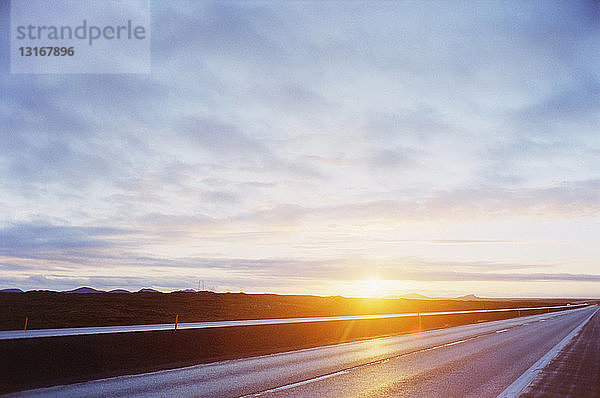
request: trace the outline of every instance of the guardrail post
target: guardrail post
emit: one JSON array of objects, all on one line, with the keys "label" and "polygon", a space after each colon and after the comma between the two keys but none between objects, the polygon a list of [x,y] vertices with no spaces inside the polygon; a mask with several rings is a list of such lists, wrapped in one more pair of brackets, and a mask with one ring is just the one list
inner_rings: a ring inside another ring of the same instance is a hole
[{"label": "guardrail post", "polygon": [[521,317],[521,311],[519,308],[518,313],[518,317]]},{"label": "guardrail post", "polygon": [[422,314],[418,313],[418,329],[421,330],[422,330],[422,320],[421,315]]},{"label": "guardrail post", "polygon": [[178,322],[178,315],[177,313],[175,321],[175,325],[174,330],[177,330]]},{"label": "guardrail post", "polygon": [[24,331],[27,330],[28,320],[28,316],[26,316],[24,327],[23,331],[24,329]]}]

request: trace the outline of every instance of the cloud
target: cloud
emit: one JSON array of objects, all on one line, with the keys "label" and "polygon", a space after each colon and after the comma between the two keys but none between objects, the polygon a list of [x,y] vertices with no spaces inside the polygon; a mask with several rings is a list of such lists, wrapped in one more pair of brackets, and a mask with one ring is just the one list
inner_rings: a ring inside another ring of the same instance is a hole
[{"label": "cloud", "polygon": [[[551,224],[555,238],[579,236],[599,215],[598,135],[598,8],[594,2],[440,4],[391,2],[361,3],[293,3],[183,2],[152,2],[152,75],[21,75],[8,73],[8,60],[2,59],[0,111],[0,252],[4,269],[20,277],[26,272],[64,277],[93,276],[87,267],[103,265],[107,273],[120,270],[175,269],[174,283],[196,267],[217,270],[220,285],[252,286],[252,271],[274,286],[283,284],[274,276],[284,268],[288,278],[338,278],[345,263],[324,261],[344,251],[363,254],[370,242],[405,242],[400,249],[409,251],[423,244],[463,253],[465,258],[505,258],[497,248],[511,239],[484,239],[474,234],[444,232],[453,225],[502,220],[518,232],[523,224],[538,224],[523,240],[532,240]],[[597,251],[585,242],[572,242],[563,256],[570,258],[597,258]],[[516,269],[487,266],[483,272],[473,268],[454,270],[469,279]],[[582,265],[571,270],[555,269],[560,278],[584,278],[591,273]],[[533,264],[536,257],[519,246],[516,264]],[[431,229],[416,236],[405,233],[414,223]],[[435,268],[437,277],[458,280],[457,274]],[[0,48],[8,50],[9,31],[0,32]],[[1,2],[0,17],[8,25],[8,4]],[[563,231],[563,219],[575,221]]]},{"label": "cloud", "polygon": [[351,203],[329,204],[313,207],[283,204],[250,212],[240,216],[240,220],[249,220],[261,223],[276,219],[281,221],[288,220],[296,222],[314,223],[320,221],[358,223],[385,219],[391,222],[400,222],[434,220],[452,220],[466,217],[482,219],[489,219],[501,216],[544,218],[567,218],[592,217],[600,213],[600,205],[597,200],[600,193],[600,186],[597,179],[559,184],[548,188],[520,188],[468,187],[447,191],[431,191],[425,197],[419,196],[399,195],[394,199],[355,201]]},{"label": "cloud", "polygon": [[[153,51],[157,51],[161,55],[168,55],[177,50],[185,50],[193,54],[198,50],[205,54],[218,54],[235,58],[266,62],[262,55],[271,53],[274,58],[285,52],[285,46],[272,34],[284,26],[271,8],[260,4],[240,4],[217,2],[182,2],[176,6],[159,3],[153,4],[153,28],[166,34],[153,36]],[[177,46],[172,45],[177,42]]]},{"label": "cloud", "polygon": [[292,204],[278,204],[278,205],[255,209],[238,215],[232,220],[243,224],[249,224],[269,226],[270,225],[281,225],[286,226],[293,225],[299,222],[307,215],[309,210],[301,206]]},{"label": "cloud", "polygon": [[[66,273],[64,268],[31,269],[28,276],[5,276],[0,279],[0,285],[27,289],[48,288],[63,290],[86,285],[104,289],[109,289],[126,287],[133,290],[143,287],[158,287],[167,290],[195,287],[198,279],[201,274],[218,289],[231,290],[280,289],[291,283],[303,285],[318,282],[341,283],[371,279],[375,273],[379,278],[393,281],[446,282],[600,282],[600,275],[554,272],[508,273],[512,269],[525,269],[548,268],[542,265],[456,262],[433,262],[412,258],[388,259],[386,263],[366,258],[356,258],[325,260],[280,259],[202,258],[191,258],[176,260],[140,257],[135,259],[140,267],[152,267],[150,272],[140,271],[137,276],[124,276],[113,268],[108,268],[99,274],[89,268],[81,269],[77,275]],[[480,269],[479,273],[457,269]],[[20,270],[17,266],[8,269]],[[215,272],[226,277],[218,277]]]},{"label": "cloud", "polygon": [[230,203],[234,203],[239,202],[239,196],[235,193],[224,191],[206,191],[201,194],[203,199],[209,202],[213,202],[224,203],[222,202]]},{"label": "cloud", "polygon": [[410,109],[400,110],[393,112],[377,112],[368,116],[365,126],[365,131],[370,135],[374,134],[379,137],[385,140],[386,143],[393,142],[407,142],[417,144],[428,141],[433,138],[438,134],[451,132],[453,128],[444,118],[438,109],[429,106],[422,106],[415,109]]},{"label": "cloud", "polygon": [[191,214],[175,214],[153,213],[148,213],[138,218],[136,221],[142,228],[154,227],[173,228],[193,226],[196,227],[203,226],[212,227],[218,220],[210,216],[199,214],[189,215]]},{"label": "cloud", "polygon": [[179,130],[185,138],[199,149],[208,151],[220,155],[238,156],[251,155],[269,156],[268,150],[257,140],[250,137],[231,123],[223,122],[209,118],[195,117],[191,117],[179,121]]},{"label": "cloud", "polygon": [[[513,124],[515,130],[519,135],[527,137],[533,142],[545,142],[551,145],[559,144],[563,147],[573,148],[574,144],[584,147],[593,142],[596,132],[600,126],[600,84],[600,80],[592,75],[587,74],[577,77],[567,84],[553,91],[548,95],[539,99],[535,102],[516,111],[513,116]],[[564,134],[568,129],[568,135]]]},{"label": "cloud", "polygon": [[406,170],[418,166],[419,164],[414,158],[413,151],[399,149],[401,150],[380,150],[373,153],[370,162],[373,168],[378,169],[383,169],[387,171],[390,169],[402,169]]},{"label": "cloud", "polygon": [[596,199],[600,193],[597,180],[587,180],[560,184],[546,188],[497,188],[493,187],[469,188],[438,192],[431,196],[425,203],[425,211],[431,216],[444,217],[460,216],[468,213],[473,217],[493,217],[499,215],[562,218],[596,216],[600,210],[600,206]]},{"label": "cloud", "polygon": [[[157,121],[150,116],[158,114],[152,107],[160,107],[160,102],[156,98],[164,94],[156,83],[139,77],[74,75],[67,79],[62,76],[35,76],[9,75],[3,78],[2,86],[6,93],[0,101],[6,112],[0,112],[0,122],[5,127],[0,132],[0,137],[5,144],[0,150],[0,169],[5,177],[4,182],[14,190],[30,195],[39,190],[38,184],[52,182],[54,190],[69,189],[86,189],[99,180],[109,185],[142,157],[155,154],[148,150],[153,140],[140,141],[136,132],[123,130],[129,125],[139,127],[139,123],[151,123]],[[135,93],[129,89],[133,84],[136,88]]]},{"label": "cloud", "polygon": [[111,227],[62,226],[45,223],[37,223],[31,222],[11,225],[0,229],[0,255],[28,258],[34,257],[40,252],[50,251],[48,252],[71,250],[115,247],[115,243],[110,241],[110,238],[121,238],[125,235],[133,233],[134,231]]},{"label": "cloud", "polygon": [[451,281],[457,282],[470,281],[487,281],[494,282],[498,281],[521,282],[545,282],[549,281],[576,282],[600,282],[600,275],[592,274],[577,274],[559,273],[555,274],[541,273],[500,274],[496,273],[476,273],[445,271],[437,271],[433,272],[398,272],[391,277],[398,280],[406,280],[432,282]]},{"label": "cloud", "polygon": [[303,119],[305,119],[309,114],[312,119],[318,114],[334,111],[335,107],[333,103],[313,89],[296,83],[288,84],[284,83],[275,87],[254,87],[248,94],[249,99],[253,101],[258,98],[263,100],[265,104],[271,108],[276,108],[283,112],[290,112]]}]

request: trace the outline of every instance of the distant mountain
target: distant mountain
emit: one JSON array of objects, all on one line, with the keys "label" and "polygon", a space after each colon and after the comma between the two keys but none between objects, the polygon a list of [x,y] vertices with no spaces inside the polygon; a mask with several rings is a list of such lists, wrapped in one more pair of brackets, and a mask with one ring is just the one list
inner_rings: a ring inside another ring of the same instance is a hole
[{"label": "distant mountain", "polygon": [[482,300],[482,298],[477,296],[473,294],[469,294],[467,295],[461,296],[456,298],[456,299],[461,300]]},{"label": "distant mountain", "polygon": [[139,290],[138,293],[162,293],[159,291],[154,289],[148,288],[143,288]]},{"label": "distant mountain", "polygon": [[89,287],[81,287],[76,289],[68,291],[64,291],[64,293],[103,293],[104,291],[99,290]]},{"label": "distant mountain", "polygon": [[193,289],[189,288],[191,289],[179,290],[175,292],[183,292],[190,293],[188,292],[195,293],[196,291],[197,290]]},{"label": "distant mountain", "polygon": [[20,289],[16,288],[6,288],[8,289],[4,289],[0,290],[0,292],[13,293],[22,293],[24,292]]},{"label": "distant mountain", "polygon": [[116,289],[108,291],[108,293],[131,293],[130,291],[123,289]]},{"label": "distant mountain", "polygon": [[407,294],[399,296],[400,298],[415,299],[431,299],[431,297],[430,297],[416,293],[410,293],[408,294]]}]

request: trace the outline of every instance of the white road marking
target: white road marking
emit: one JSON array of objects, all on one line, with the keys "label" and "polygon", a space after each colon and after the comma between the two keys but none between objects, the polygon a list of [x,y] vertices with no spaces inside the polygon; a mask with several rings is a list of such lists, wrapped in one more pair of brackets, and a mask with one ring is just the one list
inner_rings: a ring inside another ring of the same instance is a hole
[{"label": "white road marking", "polygon": [[494,333],[502,333],[507,331],[510,329],[501,329],[503,330],[499,330]]},{"label": "white road marking", "polygon": [[442,346],[440,347],[445,347],[454,345],[462,343],[467,341],[471,339],[463,339],[465,340],[460,340],[458,341],[445,344]]},{"label": "white road marking", "polygon": [[337,372],[333,373],[306,380],[290,384],[278,387],[253,394],[242,397],[240,398],[249,397],[258,397],[264,394],[275,392],[297,387],[303,385],[319,381],[340,375],[344,374],[348,372],[347,370]]},{"label": "white road marking", "polygon": [[574,329],[564,338],[543,356],[500,394],[499,394],[497,398],[513,398],[518,396],[533,380],[546,365],[570,342],[596,313],[599,310],[597,309],[588,317]]},{"label": "white road marking", "polygon": [[403,353],[399,355],[363,364],[328,374],[301,381],[254,393],[243,396],[239,398],[259,397],[265,394],[285,390],[293,388],[337,376],[345,374],[357,369],[378,364],[386,363],[393,359],[409,355],[455,345],[484,336],[485,334],[468,338],[432,347],[422,349],[415,351]]}]

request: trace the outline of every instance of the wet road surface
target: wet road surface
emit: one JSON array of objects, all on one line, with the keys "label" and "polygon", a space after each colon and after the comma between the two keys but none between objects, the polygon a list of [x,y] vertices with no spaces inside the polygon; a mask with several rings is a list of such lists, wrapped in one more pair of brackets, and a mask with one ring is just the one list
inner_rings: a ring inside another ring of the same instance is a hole
[{"label": "wet road surface", "polygon": [[266,356],[227,361],[138,375],[126,376],[23,392],[20,396],[125,396],[129,397],[174,396],[232,397],[239,396],[308,397],[390,397],[495,397],[596,310],[596,306],[572,310],[423,332],[288,352]]}]

